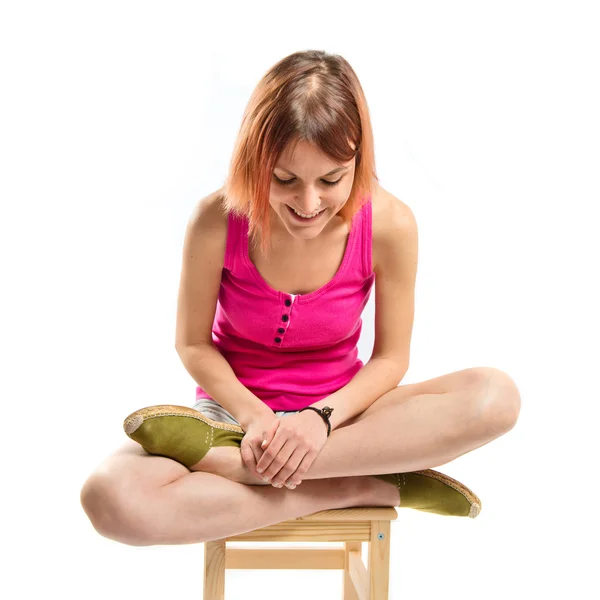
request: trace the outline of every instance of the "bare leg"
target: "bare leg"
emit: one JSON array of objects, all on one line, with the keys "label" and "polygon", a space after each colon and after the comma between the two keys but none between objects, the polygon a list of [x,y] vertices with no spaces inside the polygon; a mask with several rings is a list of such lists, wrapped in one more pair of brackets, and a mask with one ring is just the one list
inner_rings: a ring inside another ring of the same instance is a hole
[{"label": "bare leg", "polygon": [[204,542],[234,535],[323,510],[356,506],[399,506],[399,492],[394,486],[372,477],[353,477],[307,481],[295,490],[276,489],[269,485],[255,486],[242,484],[211,473],[203,472],[191,472],[181,464],[169,458],[149,455],[136,443],[129,440],[121,449],[104,461],[84,485],[81,492],[82,506],[98,532],[109,539],[136,546],[185,544]]},{"label": "bare leg", "polygon": [[[467,380],[461,389],[446,392],[411,394],[405,392],[423,389],[434,390],[433,382],[443,384],[444,377],[422,384],[400,387],[384,395],[355,420],[332,431],[324,447],[303,477],[302,481],[331,478],[417,471],[442,465],[497,438],[514,426],[519,410],[520,401],[518,391],[511,380],[494,372],[487,372]],[[247,468],[241,457],[239,449],[222,447],[213,449],[191,470],[200,470],[220,474],[232,480],[250,484],[265,483]],[[275,474],[272,482],[283,482],[284,478]],[[273,470],[267,469],[266,474],[271,475]]]},{"label": "bare leg", "polygon": [[399,493],[393,486],[370,477],[337,478],[308,481],[295,490],[277,489],[269,485],[256,486],[241,484],[210,473],[194,472],[156,491],[152,498],[153,510],[162,517],[150,528],[151,535],[145,538],[147,544],[181,544],[218,539],[263,527],[323,510],[359,506],[391,506],[399,504]]},{"label": "bare leg", "polygon": [[[515,425],[519,413],[520,403],[519,393],[513,381],[494,372],[490,376],[474,377],[473,382],[457,390],[438,393],[406,394],[401,386],[381,397],[355,420],[334,430],[323,448],[303,477],[303,481],[323,478],[409,472],[437,467],[486,444],[506,433]],[[423,384],[414,384],[412,390],[423,388]]]}]

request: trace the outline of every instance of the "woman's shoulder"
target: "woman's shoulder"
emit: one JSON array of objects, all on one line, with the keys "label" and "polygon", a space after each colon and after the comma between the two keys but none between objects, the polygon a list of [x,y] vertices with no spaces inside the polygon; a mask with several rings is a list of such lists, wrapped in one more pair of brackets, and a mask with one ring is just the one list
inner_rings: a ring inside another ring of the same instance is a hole
[{"label": "woman's shoulder", "polygon": [[211,258],[214,260],[216,256],[223,256],[225,250],[227,239],[227,224],[228,220],[227,215],[223,208],[222,202],[223,198],[222,187],[197,201],[188,220],[187,235],[190,240],[199,243],[202,239],[202,246],[210,250]]},{"label": "woman's shoulder", "polygon": [[202,230],[206,233],[210,232],[214,232],[217,236],[224,231],[226,232],[227,224],[227,215],[223,208],[223,187],[197,201],[190,216],[190,221],[197,228]]},{"label": "woman's shoulder", "polygon": [[373,269],[375,269],[378,257],[390,247],[391,237],[397,235],[398,227],[416,227],[414,215],[410,207],[404,202],[376,183],[372,196],[372,259]]}]

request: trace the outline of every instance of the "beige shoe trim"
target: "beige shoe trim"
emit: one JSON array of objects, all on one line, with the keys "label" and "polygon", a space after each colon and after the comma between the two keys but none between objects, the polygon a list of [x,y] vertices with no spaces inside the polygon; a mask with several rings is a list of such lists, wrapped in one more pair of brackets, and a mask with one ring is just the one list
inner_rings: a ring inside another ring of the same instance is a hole
[{"label": "beige shoe trim", "polygon": [[137,410],[125,418],[123,426],[125,431],[128,435],[132,433],[146,420],[153,418],[165,416],[185,416],[197,419],[207,424],[216,429],[244,434],[244,430],[239,426],[232,424],[216,421],[194,409],[189,407],[174,405],[156,405]]}]

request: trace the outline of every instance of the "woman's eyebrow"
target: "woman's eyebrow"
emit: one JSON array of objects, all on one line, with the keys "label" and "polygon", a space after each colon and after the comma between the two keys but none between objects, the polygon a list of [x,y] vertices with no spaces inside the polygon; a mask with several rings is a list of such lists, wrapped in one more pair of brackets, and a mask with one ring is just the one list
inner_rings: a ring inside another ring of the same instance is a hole
[{"label": "woman's eyebrow", "polygon": [[[339,167],[334,169],[328,173],[322,176],[326,177],[335,173],[339,171],[346,170],[350,167]],[[297,177],[295,174],[288,170],[280,166],[277,165],[273,168],[277,168],[282,170],[285,171],[291,175],[295,177]]]}]

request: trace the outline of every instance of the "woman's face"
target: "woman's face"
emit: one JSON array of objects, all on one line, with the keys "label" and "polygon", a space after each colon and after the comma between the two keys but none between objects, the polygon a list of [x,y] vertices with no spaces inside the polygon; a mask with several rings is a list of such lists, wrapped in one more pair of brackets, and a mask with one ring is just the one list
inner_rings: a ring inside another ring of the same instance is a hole
[{"label": "woman's face", "polygon": [[[270,204],[284,227],[291,236],[300,239],[311,239],[317,236],[335,216],[344,205],[349,197],[354,179],[355,157],[350,161],[340,164],[333,162],[317,148],[304,140],[297,143],[293,156],[287,148],[282,154],[274,169],[270,190]],[[312,218],[303,218],[294,214],[292,207],[305,216],[319,214]]]}]

